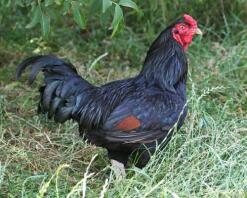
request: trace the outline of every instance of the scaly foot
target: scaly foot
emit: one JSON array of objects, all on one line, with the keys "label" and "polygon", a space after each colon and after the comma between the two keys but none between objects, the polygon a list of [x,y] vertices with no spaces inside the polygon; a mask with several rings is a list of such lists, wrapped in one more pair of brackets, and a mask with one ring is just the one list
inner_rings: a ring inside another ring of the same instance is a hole
[{"label": "scaly foot", "polygon": [[126,176],[124,165],[124,164],[118,161],[111,159],[110,162],[111,160],[112,167],[116,177],[116,180],[121,180],[125,178]]}]

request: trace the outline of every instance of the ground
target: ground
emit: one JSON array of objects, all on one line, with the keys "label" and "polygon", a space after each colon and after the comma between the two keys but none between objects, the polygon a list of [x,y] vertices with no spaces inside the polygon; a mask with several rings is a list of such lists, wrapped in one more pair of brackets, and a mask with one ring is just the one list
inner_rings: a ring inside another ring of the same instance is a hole
[{"label": "ground", "polygon": [[[59,45],[36,38],[16,43],[12,37],[12,41],[0,40],[0,197],[79,197],[83,195],[87,197],[207,197],[246,197],[247,187],[247,99],[247,38],[237,42],[230,36],[216,41],[208,37],[196,39],[188,52],[189,62],[189,72],[187,85],[189,113],[183,128],[175,134],[170,143],[164,150],[155,154],[146,168],[140,170],[129,164],[126,180],[116,181],[111,173],[110,163],[104,150],[88,144],[78,137],[77,124],[70,121],[61,125],[47,119],[46,115],[37,115],[36,111],[38,100],[37,86],[41,80],[30,87],[25,81],[26,77],[17,82],[15,78],[16,65],[26,57],[32,54],[47,53],[57,54],[59,57],[66,58],[76,65],[81,75],[94,84],[100,84],[113,80],[135,75],[141,67],[148,46],[153,38],[144,39],[126,30],[125,36],[114,38],[94,39],[95,35],[83,39],[85,35],[77,34],[75,39],[62,45],[61,37]],[[131,39],[127,41],[127,34]]]}]

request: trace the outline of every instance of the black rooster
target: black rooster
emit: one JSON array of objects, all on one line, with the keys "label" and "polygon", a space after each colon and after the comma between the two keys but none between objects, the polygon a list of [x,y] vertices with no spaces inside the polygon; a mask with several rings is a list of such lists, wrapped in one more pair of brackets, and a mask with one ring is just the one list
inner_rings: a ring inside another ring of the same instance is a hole
[{"label": "black rooster", "polygon": [[197,26],[197,22],[190,16],[185,14],[183,18],[178,21],[164,30],[153,43],[147,53],[143,68],[136,77],[112,82],[99,87],[92,85],[80,76],[73,65],[62,60],[54,56],[49,55],[32,57],[25,60],[18,66],[17,73],[18,79],[27,66],[31,66],[31,72],[29,78],[30,84],[34,81],[38,73],[42,71],[44,75],[44,84],[40,89],[40,100],[39,109],[43,112],[48,112],[49,117],[53,117],[56,122],[64,123],[67,120],[72,119],[78,122],[79,126],[80,135],[84,136],[89,142],[107,149],[112,164],[120,169],[120,174],[124,174],[124,169],[129,157],[133,153],[139,153],[136,166],[141,167],[145,166],[149,159],[151,154],[159,143],[163,142],[167,143],[172,132],[172,128],[176,124],[179,129],[183,123],[186,116],[186,88],[187,62],[185,51],[191,42],[194,34],[201,34],[200,30]]}]

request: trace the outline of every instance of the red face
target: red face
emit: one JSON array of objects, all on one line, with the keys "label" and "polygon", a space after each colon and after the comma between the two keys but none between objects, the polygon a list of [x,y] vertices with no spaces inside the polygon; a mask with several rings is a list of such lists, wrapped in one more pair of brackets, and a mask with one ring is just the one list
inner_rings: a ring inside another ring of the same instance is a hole
[{"label": "red face", "polygon": [[186,50],[191,42],[192,42],[193,36],[196,34],[202,34],[201,30],[197,27],[197,21],[196,21],[190,16],[186,14],[184,16],[184,21],[175,25],[172,30],[173,38]]}]

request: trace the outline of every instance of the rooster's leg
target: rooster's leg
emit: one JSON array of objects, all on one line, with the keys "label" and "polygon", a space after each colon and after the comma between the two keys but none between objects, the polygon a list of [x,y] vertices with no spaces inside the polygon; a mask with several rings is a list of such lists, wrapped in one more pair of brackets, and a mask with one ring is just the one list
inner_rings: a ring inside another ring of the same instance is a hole
[{"label": "rooster's leg", "polygon": [[109,160],[111,161],[112,167],[115,174],[117,180],[121,180],[125,178],[126,174],[125,171],[124,164],[120,162],[113,159]]},{"label": "rooster's leg", "polygon": [[112,169],[115,174],[117,180],[119,180],[124,179],[126,175],[125,171],[125,167],[127,163],[129,155],[130,154],[125,152],[121,152],[118,150],[110,150],[109,148],[108,152],[108,156],[112,165]]}]

